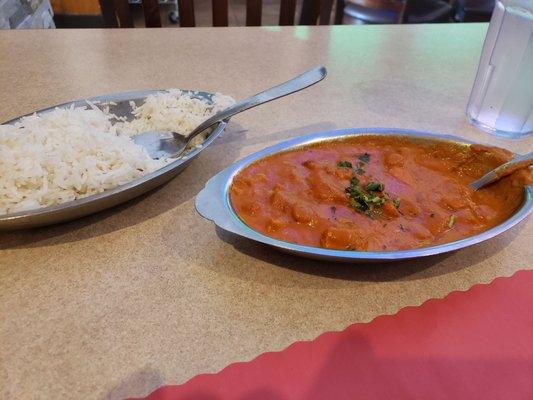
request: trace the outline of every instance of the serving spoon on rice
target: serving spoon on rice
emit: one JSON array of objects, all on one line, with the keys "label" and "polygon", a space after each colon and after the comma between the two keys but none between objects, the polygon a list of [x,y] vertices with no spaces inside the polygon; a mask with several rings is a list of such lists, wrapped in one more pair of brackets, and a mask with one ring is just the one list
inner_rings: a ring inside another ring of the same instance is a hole
[{"label": "serving spoon on rice", "polygon": [[320,66],[312,69],[292,79],[281,84],[261,92],[249,98],[243,100],[219,112],[207,119],[186,136],[175,132],[167,131],[149,131],[133,136],[132,139],[135,143],[144,147],[150,156],[155,159],[164,158],[175,158],[180,156],[187,149],[194,138],[212,126],[221,121],[225,120],[234,115],[254,107],[304,89],[317,83],[326,77],[327,71],[325,67]]}]

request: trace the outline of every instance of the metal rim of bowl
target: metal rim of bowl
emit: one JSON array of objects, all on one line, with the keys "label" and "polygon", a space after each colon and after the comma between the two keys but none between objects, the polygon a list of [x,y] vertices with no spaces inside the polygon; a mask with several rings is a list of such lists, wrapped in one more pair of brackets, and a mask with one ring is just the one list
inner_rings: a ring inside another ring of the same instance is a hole
[{"label": "metal rim of bowl", "polygon": [[[230,120],[228,119],[215,125],[211,132],[204,142],[183,156],[161,168],[151,173],[127,183],[105,191],[71,201],[59,204],[21,212],[0,215],[0,228],[10,230],[10,224],[48,215],[52,215],[75,209],[79,209],[87,206],[93,203],[125,193],[139,188],[151,181],[175,170],[194,159],[197,155],[212,143],[224,130]],[[71,101],[59,104],[42,109],[17,117],[1,123],[1,125],[12,124],[24,117],[36,114],[43,114],[59,108],[86,106],[90,102],[96,104],[113,101],[139,100],[153,94],[167,91],[169,89],[151,89],[147,90],[120,92]],[[215,95],[214,93],[184,89],[178,89],[184,92],[207,97]],[[37,224],[40,226],[48,224]],[[6,228],[2,227],[6,224]]]},{"label": "metal rim of bowl", "polygon": [[496,226],[472,236],[452,242],[431,246],[406,250],[386,251],[357,251],[335,250],[296,244],[276,239],[258,232],[244,223],[232,208],[229,197],[229,189],[234,177],[244,168],[253,162],[266,156],[291,149],[323,141],[328,141],[358,135],[389,135],[394,134],[428,139],[445,140],[467,145],[476,143],[466,139],[452,135],[407,129],[385,128],[362,128],[344,129],[315,133],[287,140],[254,153],[236,162],[211,178],[196,198],[196,210],[205,218],[212,221],[219,227],[236,234],[277,248],[283,251],[312,258],[325,259],[348,262],[361,261],[391,261],[416,258],[445,253],[467,247],[490,239],[509,229],[527,217],[533,209],[533,186],[525,186],[524,191],[524,199],[520,207],[507,220]]}]

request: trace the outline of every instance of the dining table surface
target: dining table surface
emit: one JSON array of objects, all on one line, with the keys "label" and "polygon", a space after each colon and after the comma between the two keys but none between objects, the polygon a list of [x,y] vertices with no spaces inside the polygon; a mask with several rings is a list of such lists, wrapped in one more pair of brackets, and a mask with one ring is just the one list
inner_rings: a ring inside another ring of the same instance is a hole
[{"label": "dining table surface", "polygon": [[182,383],[200,373],[215,373],[231,363],[250,360],[263,352],[282,350],[293,342],[312,339],[325,332],[334,331],[437,298],[532,267],[533,220],[526,220],[496,238],[455,252],[407,261],[370,264],[337,263],[300,258],[221,230],[195,212],[195,197],[209,178],[246,155],[289,138],[338,128],[365,127],[409,128],[451,134],[521,152],[531,150],[533,139],[511,140],[490,135],[469,125],[465,111],[488,24],[454,24],[349,26],[48,30],[0,31],[0,121],[4,121],[55,104],[112,92],[157,88],[179,88],[221,92],[239,100],[317,65],[327,66],[328,78],[308,89],[233,117],[225,132],[182,173],[158,189],[119,206],[67,223],[36,229],[0,233],[0,395],[7,399],[115,399],[144,396],[163,385]]}]

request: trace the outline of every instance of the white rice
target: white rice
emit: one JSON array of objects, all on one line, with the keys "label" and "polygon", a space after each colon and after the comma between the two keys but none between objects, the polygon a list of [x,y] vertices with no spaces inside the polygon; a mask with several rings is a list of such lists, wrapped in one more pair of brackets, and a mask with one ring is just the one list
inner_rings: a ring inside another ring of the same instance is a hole
[{"label": "white rice", "polygon": [[115,116],[90,104],[86,107],[53,110],[44,114],[25,117],[14,125],[0,125],[0,215],[30,210],[70,201],[111,189],[159,169],[172,160],[152,160],[143,147],[136,145],[129,137],[150,130],[171,130],[186,135],[205,119],[234,102],[231,97],[217,94],[213,99],[214,105],[174,89],[149,96],[141,106],[131,108],[134,119],[130,122],[122,121]]}]

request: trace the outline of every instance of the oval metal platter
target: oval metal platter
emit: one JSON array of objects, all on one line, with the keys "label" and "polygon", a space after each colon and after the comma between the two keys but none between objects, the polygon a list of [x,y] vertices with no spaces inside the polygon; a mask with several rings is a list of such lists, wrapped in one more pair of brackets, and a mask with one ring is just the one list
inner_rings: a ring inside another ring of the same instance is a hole
[{"label": "oval metal platter", "polygon": [[[179,174],[183,169],[221,134],[227,125],[227,121],[217,123],[201,144],[162,168],[128,183],[100,193],[57,205],[16,213],[0,215],[0,230],[10,230],[30,228],[48,225],[67,221],[91,214],[119,204],[140,195],[157,187]],[[34,112],[41,115],[56,108],[62,108],[86,106],[88,101],[96,105],[107,104],[110,112],[120,117],[124,117],[128,120],[132,120],[130,101],[139,106],[148,95],[165,91],[163,90],[143,90],[110,94],[61,104]],[[182,91],[192,96],[212,102],[213,93],[187,90]],[[35,114],[31,113],[3,123],[4,124],[13,124],[25,116]]]},{"label": "oval metal platter", "polygon": [[525,188],[523,204],[508,219],[499,225],[478,234],[456,241],[438,245],[407,250],[389,251],[347,251],[300,245],[276,239],[263,234],[247,226],[238,216],[232,208],[229,196],[229,190],[234,177],[245,167],[257,160],[272,154],[315,143],[337,139],[355,135],[407,135],[414,137],[452,141],[458,143],[467,145],[472,143],[460,137],[449,135],[412,130],[388,128],[359,128],[330,131],[312,134],[282,142],[250,155],[227,168],[210,179],[203,190],[196,196],[196,209],[205,218],[212,221],[222,229],[253,240],[275,247],[282,251],[305,257],[316,259],[346,262],[378,262],[417,258],[449,252],[470,246],[487,240],[509,229],[525,218],[533,210],[533,185]]}]

